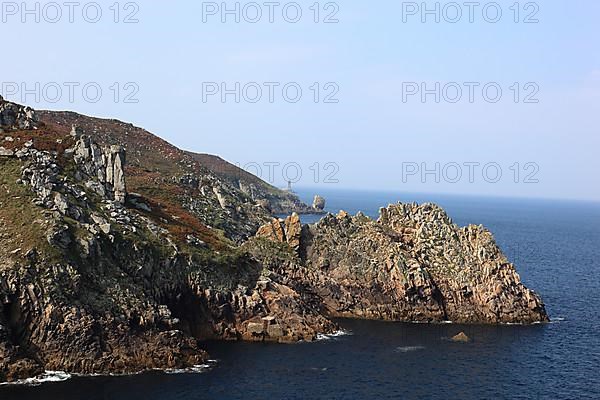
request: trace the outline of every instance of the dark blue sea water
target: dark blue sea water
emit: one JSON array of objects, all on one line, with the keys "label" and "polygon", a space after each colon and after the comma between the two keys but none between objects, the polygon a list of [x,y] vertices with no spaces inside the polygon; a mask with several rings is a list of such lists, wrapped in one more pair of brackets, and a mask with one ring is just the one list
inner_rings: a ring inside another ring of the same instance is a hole
[{"label": "dark blue sea water", "polygon": [[[499,243],[517,267],[526,285],[541,293],[553,322],[545,325],[527,326],[499,326],[419,325],[362,321],[339,321],[348,334],[316,342],[287,345],[238,343],[206,343],[205,347],[218,362],[205,373],[171,375],[156,373],[127,377],[73,378],[65,382],[49,383],[36,387],[0,387],[0,399],[291,399],[596,399],[600,399],[600,206],[593,203],[358,192],[332,191],[322,193],[328,200],[328,210],[334,212],[343,209],[352,213],[361,210],[376,217],[379,207],[398,201],[434,201],[443,206],[458,224],[483,224],[493,231]],[[463,330],[474,340],[467,344],[452,343],[448,338]],[[313,192],[304,190],[301,194],[307,201]]]}]

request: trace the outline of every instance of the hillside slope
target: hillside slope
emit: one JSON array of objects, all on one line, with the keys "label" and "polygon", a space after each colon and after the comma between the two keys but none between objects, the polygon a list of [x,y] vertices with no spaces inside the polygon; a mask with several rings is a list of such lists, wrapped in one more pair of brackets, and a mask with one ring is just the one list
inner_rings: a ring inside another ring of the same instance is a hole
[{"label": "hillside slope", "polygon": [[[244,170],[215,156],[184,151],[143,129],[117,120],[89,117],[72,112],[40,111],[36,114],[40,121],[49,129],[65,135],[69,134],[74,126],[78,128],[101,146],[121,145],[127,153],[127,173],[131,192],[147,194],[151,186],[155,197],[161,197],[156,191],[157,187],[164,190],[164,200],[169,199],[173,189],[177,191],[201,191],[203,201],[180,201],[206,225],[224,230],[226,235],[238,242],[246,239],[254,233],[267,214],[312,213],[316,211],[302,202],[296,195],[276,188]],[[250,224],[246,228],[236,223],[242,219]]]}]

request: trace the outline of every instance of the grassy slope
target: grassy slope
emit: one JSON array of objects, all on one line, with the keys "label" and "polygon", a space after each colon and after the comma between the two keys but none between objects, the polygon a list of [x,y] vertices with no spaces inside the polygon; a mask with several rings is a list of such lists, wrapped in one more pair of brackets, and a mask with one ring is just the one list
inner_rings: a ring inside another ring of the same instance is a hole
[{"label": "grassy slope", "polygon": [[[169,183],[164,174],[178,174],[183,172],[183,168],[162,156],[158,153],[149,149],[148,157],[144,157],[142,163],[137,163],[127,168],[127,178],[128,191],[141,193],[144,197],[144,201],[152,207],[152,213],[140,212],[166,229],[181,243],[185,242],[187,236],[192,235],[204,241],[212,248],[222,250],[229,247],[230,243],[220,232],[207,228],[197,218],[181,207],[179,196],[184,196],[183,190],[179,186]],[[14,219],[10,218],[17,207],[21,207],[24,213],[34,213],[30,203],[34,200],[31,190],[15,182],[21,177],[21,168],[24,164],[13,158],[2,157],[2,178],[3,184],[2,203],[0,215],[8,217],[7,225],[14,226],[22,220],[26,223],[41,218],[43,214],[29,215],[16,213]],[[73,146],[74,142],[67,129],[53,124],[47,124],[38,130],[32,131],[17,131],[7,132],[3,135],[12,137],[13,141],[0,143],[5,148],[15,150],[22,148],[26,142],[31,140],[35,149],[48,151],[55,151],[59,154],[58,162],[67,174],[72,167],[72,161],[63,159],[62,155],[65,149]],[[156,142],[169,149],[170,145],[156,137]],[[154,171],[149,170],[148,165],[154,165]],[[42,209],[34,206],[40,213]],[[128,163],[132,159],[128,155]],[[89,192],[90,197],[95,196]]]},{"label": "grassy slope", "polygon": [[32,192],[26,187],[16,182],[21,177],[21,162],[13,158],[0,157],[0,239],[3,243],[0,247],[0,256],[2,260],[19,258],[33,248],[44,249],[51,253],[54,252],[45,239],[45,235],[49,222],[44,210],[32,204],[34,197]]}]

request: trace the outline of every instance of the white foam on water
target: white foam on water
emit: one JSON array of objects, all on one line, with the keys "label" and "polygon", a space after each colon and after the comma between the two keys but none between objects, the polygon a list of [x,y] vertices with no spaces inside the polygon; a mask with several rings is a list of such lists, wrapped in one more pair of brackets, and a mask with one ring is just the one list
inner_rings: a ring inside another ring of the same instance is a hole
[{"label": "white foam on water", "polygon": [[557,323],[566,321],[566,318],[562,317],[557,317],[555,318],[551,318],[551,323]]},{"label": "white foam on water", "polygon": [[197,374],[205,372],[211,368],[216,364],[216,360],[210,360],[205,364],[195,365],[189,368],[181,369],[166,369],[160,370],[168,374]]},{"label": "white foam on water", "polygon": [[139,375],[140,375],[149,371],[137,371],[139,372],[119,373],[99,373],[85,374],[73,373],[72,375],[76,377],[88,378],[89,377],[123,377]]},{"label": "white foam on water", "polygon": [[353,335],[354,334],[350,331],[340,330],[331,334],[318,334],[317,337],[317,341],[330,340],[334,339],[334,340],[340,337]]},{"label": "white foam on water", "polygon": [[[122,374],[116,374],[112,373],[104,374],[79,374],[75,373],[71,374],[63,371],[45,371],[45,373],[37,377],[29,378],[12,382],[8,382],[0,383],[0,386],[16,385],[14,386],[39,386],[46,383],[61,382],[71,379],[73,377],[80,377],[84,378],[89,377],[122,377],[140,375],[149,371],[144,371]],[[189,368],[183,369],[157,369],[155,370],[169,374],[195,374],[204,372],[213,367],[217,362],[217,360],[208,360],[206,364],[195,365]]]},{"label": "white foam on water", "polygon": [[401,347],[397,347],[395,350],[395,352],[401,353],[405,353],[417,351],[425,349],[425,347],[423,346],[405,346]]},{"label": "white foam on water", "polygon": [[29,378],[12,382],[4,383],[0,383],[0,386],[9,385],[39,386],[44,383],[57,382],[61,382],[69,379],[73,376],[68,373],[60,371],[45,371],[43,374],[37,377]]}]

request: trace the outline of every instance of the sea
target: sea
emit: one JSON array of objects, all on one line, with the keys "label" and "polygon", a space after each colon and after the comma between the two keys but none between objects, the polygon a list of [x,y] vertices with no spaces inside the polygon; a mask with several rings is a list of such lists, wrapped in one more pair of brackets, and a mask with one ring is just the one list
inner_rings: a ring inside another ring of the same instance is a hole
[{"label": "sea", "polygon": [[[0,400],[55,399],[59,400],[78,399],[170,400],[213,399],[474,399],[600,399],[600,204],[588,202],[352,191],[319,189],[319,193],[327,199],[327,211],[336,213],[341,209],[353,214],[359,211],[376,218],[379,208],[395,202],[434,202],[444,207],[457,225],[482,224],[493,232],[500,246],[516,266],[525,284],[541,294],[551,318],[551,323],[529,326],[490,326],[447,324],[432,325],[350,320],[338,320],[342,330],[334,335],[321,336],[317,342],[287,345],[250,343],[208,342],[203,344],[214,360],[192,371],[153,372],[125,377],[81,377],[49,372],[45,378],[25,384],[0,387]],[[448,339],[462,331],[473,340],[469,343],[456,343]],[[312,201],[315,190],[301,189],[298,194],[307,202]],[[301,216],[305,223],[315,222],[319,216]]]}]

